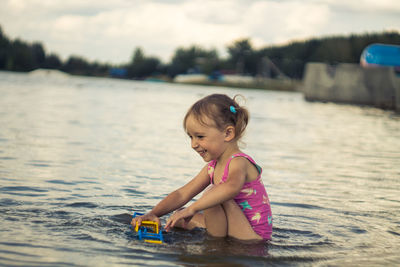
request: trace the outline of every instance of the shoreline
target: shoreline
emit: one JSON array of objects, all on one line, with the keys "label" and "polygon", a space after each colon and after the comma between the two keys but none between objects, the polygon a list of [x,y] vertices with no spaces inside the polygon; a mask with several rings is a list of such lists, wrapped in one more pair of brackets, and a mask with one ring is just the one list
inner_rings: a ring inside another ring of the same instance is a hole
[{"label": "shoreline", "polygon": [[211,86],[226,87],[248,89],[257,89],[278,91],[293,92],[300,92],[300,89],[302,81],[298,80],[287,80],[267,79],[263,78],[261,79],[257,79],[251,82],[237,82],[215,81],[208,81],[174,82],[173,81],[170,83],[179,84],[197,85],[206,86]]}]

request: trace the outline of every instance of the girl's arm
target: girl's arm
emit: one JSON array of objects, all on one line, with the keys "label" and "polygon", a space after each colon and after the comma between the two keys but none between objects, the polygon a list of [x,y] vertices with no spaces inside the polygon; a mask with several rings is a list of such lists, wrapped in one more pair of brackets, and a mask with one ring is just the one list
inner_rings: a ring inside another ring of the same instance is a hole
[{"label": "girl's arm", "polygon": [[138,222],[139,226],[143,220],[148,220],[154,221],[160,224],[159,216],[160,217],[183,206],[188,202],[195,196],[203,190],[208,186],[210,182],[209,177],[207,171],[207,164],[192,180],[180,188],[176,190],[171,193],[157,204],[151,211],[144,215],[132,219],[131,223],[134,227]]},{"label": "girl's arm", "polygon": [[226,201],[232,199],[239,193],[245,182],[246,176],[246,166],[247,160],[239,158],[232,161],[229,167],[229,174],[228,178],[225,183],[219,184],[214,186],[212,190],[205,194],[198,200],[187,208],[173,214],[169,219],[165,227],[167,231],[174,226],[178,220],[183,218],[187,218],[192,216],[199,211],[207,209],[216,205],[221,204]]}]

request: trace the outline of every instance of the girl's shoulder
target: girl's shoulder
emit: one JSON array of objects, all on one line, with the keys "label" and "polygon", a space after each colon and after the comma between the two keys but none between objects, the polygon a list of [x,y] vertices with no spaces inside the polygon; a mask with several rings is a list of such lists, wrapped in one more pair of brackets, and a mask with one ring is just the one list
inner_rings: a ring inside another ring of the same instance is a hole
[{"label": "girl's shoulder", "polygon": [[261,177],[262,169],[253,159],[253,158],[248,155],[244,153],[237,153],[232,156],[229,162],[226,167],[226,171],[228,172],[229,170],[229,166],[234,167],[232,168],[239,167],[244,168],[246,173],[246,182],[251,182],[256,180],[260,178]]},{"label": "girl's shoulder", "polygon": [[262,173],[262,169],[256,162],[252,157],[247,154],[243,153],[237,153],[232,156],[232,159],[235,158],[239,157],[244,158],[246,158],[251,164],[255,166],[260,174]]},{"label": "girl's shoulder", "polygon": [[231,156],[231,159],[238,158],[245,158],[249,161],[254,164],[256,164],[253,158],[247,154],[242,152],[238,153],[236,153]]}]

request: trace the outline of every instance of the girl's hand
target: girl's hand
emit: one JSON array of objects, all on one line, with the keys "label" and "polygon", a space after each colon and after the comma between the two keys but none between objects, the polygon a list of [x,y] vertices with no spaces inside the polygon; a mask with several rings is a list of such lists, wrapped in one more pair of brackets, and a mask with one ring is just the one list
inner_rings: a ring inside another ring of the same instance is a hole
[{"label": "girl's hand", "polygon": [[167,221],[165,228],[165,229],[167,232],[177,224],[179,220],[183,219],[183,227],[186,228],[186,226],[190,221],[195,214],[196,213],[192,208],[188,207],[180,210],[175,211]]},{"label": "girl's hand", "polygon": [[137,223],[140,227],[142,221],[152,221],[157,222],[161,229],[161,223],[159,218],[154,214],[150,212],[143,215],[136,217],[131,220],[131,225],[135,228]]}]

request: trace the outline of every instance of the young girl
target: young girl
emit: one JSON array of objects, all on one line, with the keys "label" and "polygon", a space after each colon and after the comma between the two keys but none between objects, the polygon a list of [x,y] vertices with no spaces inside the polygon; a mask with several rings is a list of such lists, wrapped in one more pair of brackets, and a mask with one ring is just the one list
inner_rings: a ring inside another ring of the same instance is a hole
[{"label": "young girl", "polygon": [[[175,211],[167,221],[165,228],[167,232],[174,226],[190,229],[197,227],[206,228],[208,233],[213,236],[220,237],[230,236],[242,240],[253,240],[270,239],[272,232],[272,217],[269,199],[261,179],[262,170],[251,157],[243,153],[238,146],[238,141],[242,136],[248,122],[248,111],[243,107],[239,106],[235,99],[221,94],[214,94],[205,97],[194,104],[188,111],[183,122],[184,128],[191,140],[191,146],[207,163],[198,174],[188,183],[170,194],[161,201],[148,213],[132,220],[131,225],[141,224],[143,220],[157,221],[160,225],[160,217],[170,212]],[[185,208],[181,208],[194,197],[207,188],[201,198]]]}]

